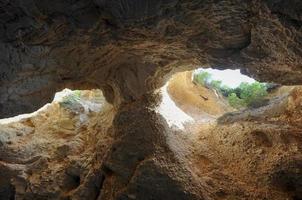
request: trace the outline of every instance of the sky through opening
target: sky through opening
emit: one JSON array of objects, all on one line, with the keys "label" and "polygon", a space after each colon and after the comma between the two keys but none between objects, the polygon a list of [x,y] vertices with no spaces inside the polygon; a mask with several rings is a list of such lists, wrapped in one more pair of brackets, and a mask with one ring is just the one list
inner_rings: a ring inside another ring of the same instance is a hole
[{"label": "sky through opening", "polygon": [[252,83],[256,81],[254,79],[242,74],[241,74],[239,69],[233,70],[229,69],[225,70],[220,70],[209,68],[206,69],[200,68],[195,71],[196,72],[205,71],[211,74],[211,80],[220,80],[222,81],[222,85],[225,85],[231,88],[235,88],[239,86],[242,82]]}]

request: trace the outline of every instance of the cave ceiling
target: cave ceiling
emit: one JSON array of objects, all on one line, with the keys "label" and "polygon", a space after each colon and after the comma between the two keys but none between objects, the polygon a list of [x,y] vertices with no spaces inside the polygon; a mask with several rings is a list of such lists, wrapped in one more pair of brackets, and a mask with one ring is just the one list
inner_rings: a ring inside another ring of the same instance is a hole
[{"label": "cave ceiling", "polygon": [[1,0],[0,5],[0,117],[6,117],[35,110],[51,100],[55,92],[67,87],[80,89],[101,88],[109,102],[117,106],[123,103],[131,102],[163,85],[169,76],[175,72],[193,68],[202,65],[220,69],[227,68],[239,68],[242,72],[262,81],[275,82],[289,85],[302,83],[302,14],[301,10],[302,4],[301,0],[262,0],[231,0],[227,1],[207,0],[66,0]]}]

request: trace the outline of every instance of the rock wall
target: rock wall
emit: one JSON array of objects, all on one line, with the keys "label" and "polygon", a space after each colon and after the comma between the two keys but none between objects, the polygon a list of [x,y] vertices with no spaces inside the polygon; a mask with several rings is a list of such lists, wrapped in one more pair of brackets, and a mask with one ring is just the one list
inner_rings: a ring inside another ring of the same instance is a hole
[{"label": "rock wall", "polygon": [[[206,175],[199,179],[193,169],[189,167],[189,161],[181,150],[183,140],[179,139],[167,126],[164,120],[153,110],[160,100],[159,96],[153,93],[175,72],[194,68],[200,65],[218,68],[240,68],[243,72],[263,81],[272,81],[284,84],[301,84],[302,76],[302,62],[301,0],[257,0],[253,1],[243,0],[220,1],[214,0],[90,0],[52,0],[1,0],[0,8],[0,118],[33,111],[50,101],[56,91],[66,87],[80,89],[100,88],[116,114],[98,119],[99,124],[91,128],[97,131],[91,136],[88,130],[80,131],[79,136],[83,137],[83,148],[68,149],[67,141],[77,141],[77,137],[66,139],[60,135],[59,140],[52,140],[56,150],[46,143],[55,136],[46,131],[36,138],[30,135],[35,123],[27,121],[23,128],[15,133],[14,138],[21,132],[29,135],[20,139],[24,143],[13,142],[11,148],[9,143],[1,147],[1,183],[4,199],[96,199],[100,200],[153,199],[220,199],[221,192],[210,190]],[[70,163],[72,159],[62,159],[68,154],[75,156],[76,164]],[[278,176],[274,179],[277,186],[287,176]],[[102,119],[110,119],[114,122],[102,124]],[[253,196],[238,196],[253,200]],[[298,191],[294,199],[300,198]],[[300,186],[297,181],[294,190]],[[64,129],[60,126],[58,133]],[[293,164],[295,170],[299,165]]]},{"label": "rock wall", "polygon": [[[74,101],[71,99],[61,100],[50,104],[31,116],[26,116],[18,120],[13,120],[3,123],[1,120],[0,127],[0,200],[7,200],[13,199],[20,200],[25,200],[42,199],[46,200],[57,199],[96,199],[99,195],[105,175],[102,169],[102,162],[113,141],[110,129],[115,112],[111,105],[105,102],[103,97],[97,92],[88,92],[82,91],[81,101]],[[101,111],[94,110],[96,104],[101,107]]]},{"label": "rock wall", "polygon": [[[301,198],[301,129],[301,87],[292,87],[288,89],[280,89],[282,96],[273,97],[268,106],[225,114],[216,122],[215,118],[208,119],[207,115],[203,113],[203,117],[207,118],[207,122],[200,120],[187,125],[184,130],[171,128],[156,109],[158,105],[154,103],[160,100],[159,95],[145,96],[138,101],[121,107],[117,110],[107,103],[101,95],[93,92],[73,92],[77,95],[81,94],[79,100],[73,96],[59,99],[35,114],[16,120],[6,120],[4,124],[0,124],[0,199],[33,200],[59,200],[63,199],[82,200],[137,200],[186,200],[245,199],[251,200],[264,198],[280,200]],[[177,95],[173,97],[183,104],[188,101]],[[199,93],[194,94],[199,98]]]},{"label": "rock wall", "polygon": [[301,84],[301,2],[297,0],[284,1],[260,0],[253,1],[237,0],[228,1],[200,0],[183,1],[179,0],[162,0],[154,2],[147,0],[118,0],[114,1],[104,0],[53,1],[23,0],[5,0],[0,2],[0,62],[0,117],[5,117],[33,111],[50,100],[54,93],[66,87],[79,89],[96,88],[102,88],[106,98],[117,106],[124,102],[132,102],[163,84],[172,73],[185,69],[193,68],[199,65],[210,65],[215,68],[240,68],[243,72],[263,81],[273,81],[285,84]]}]

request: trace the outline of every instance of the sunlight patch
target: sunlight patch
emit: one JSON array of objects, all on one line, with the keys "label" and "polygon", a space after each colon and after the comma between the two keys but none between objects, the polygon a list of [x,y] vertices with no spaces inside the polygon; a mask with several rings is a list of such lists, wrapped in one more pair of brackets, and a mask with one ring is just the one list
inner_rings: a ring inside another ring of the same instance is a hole
[{"label": "sunlight patch", "polygon": [[167,91],[168,82],[160,89],[160,91],[162,95],[162,101],[157,110],[166,120],[170,128],[171,127],[175,126],[179,129],[184,129],[184,125],[189,122],[193,122],[195,120],[194,119],[181,110],[179,107],[178,108],[172,99],[171,99]]},{"label": "sunlight patch", "polygon": [[87,115],[91,112],[100,112],[106,101],[101,91],[99,90],[89,90],[85,91],[77,90],[71,90],[66,88],[66,89],[56,93],[52,102],[48,103],[38,110],[34,112],[30,113],[23,114],[8,118],[0,119],[0,124],[8,124],[13,122],[17,122],[26,119],[31,118],[38,115],[40,112],[45,111],[54,103],[57,103],[66,108],[73,111],[80,116],[80,121],[84,121],[88,119]]}]

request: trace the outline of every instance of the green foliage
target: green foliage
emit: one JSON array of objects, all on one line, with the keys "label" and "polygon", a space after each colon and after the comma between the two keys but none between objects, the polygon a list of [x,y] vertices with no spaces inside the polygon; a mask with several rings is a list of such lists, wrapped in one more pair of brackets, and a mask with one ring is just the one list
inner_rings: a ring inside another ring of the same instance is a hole
[{"label": "green foliage", "polygon": [[81,95],[81,91],[77,90],[74,91],[70,94],[62,98],[64,99],[60,102],[60,104],[63,108],[64,107],[68,108],[69,107],[75,104],[80,101]]},{"label": "green foliage", "polygon": [[265,84],[257,82],[255,82],[251,84],[245,83],[241,83],[239,87],[241,91],[240,94],[240,98],[244,100],[247,106],[263,101],[265,96],[267,96],[267,91]]},{"label": "green foliage", "polygon": [[245,106],[246,105],[244,100],[239,98],[238,97],[235,93],[231,93],[227,96],[229,97],[227,98],[230,105],[235,108],[238,109],[239,109]]},{"label": "green foliage", "polygon": [[228,90],[228,100],[231,106],[238,109],[238,108],[243,107],[253,107],[257,105],[262,105],[265,100],[265,98],[267,95],[267,90],[266,85],[262,83],[256,82],[250,84],[244,82],[239,85],[239,87],[232,89]]},{"label": "green foliage", "polygon": [[208,83],[209,83],[209,82],[211,78],[211,74],[207,72],[203,71],[204,72],[194,74],[193,79],[194,82],[204,86]]},{"label": "green foliage", "polygon": [[218,80],[213,80],[213,82],[212,80],[210,84],[211,86],[211,87],[217,90],[221,90],[219,89],[222,88],[222,81]]},{"label": "green foliage", "polygon": [[74,94],[76,98],[80,98],[81,96],[81,91],[79,90],[74,90],[73,92],[73,96]]}]

